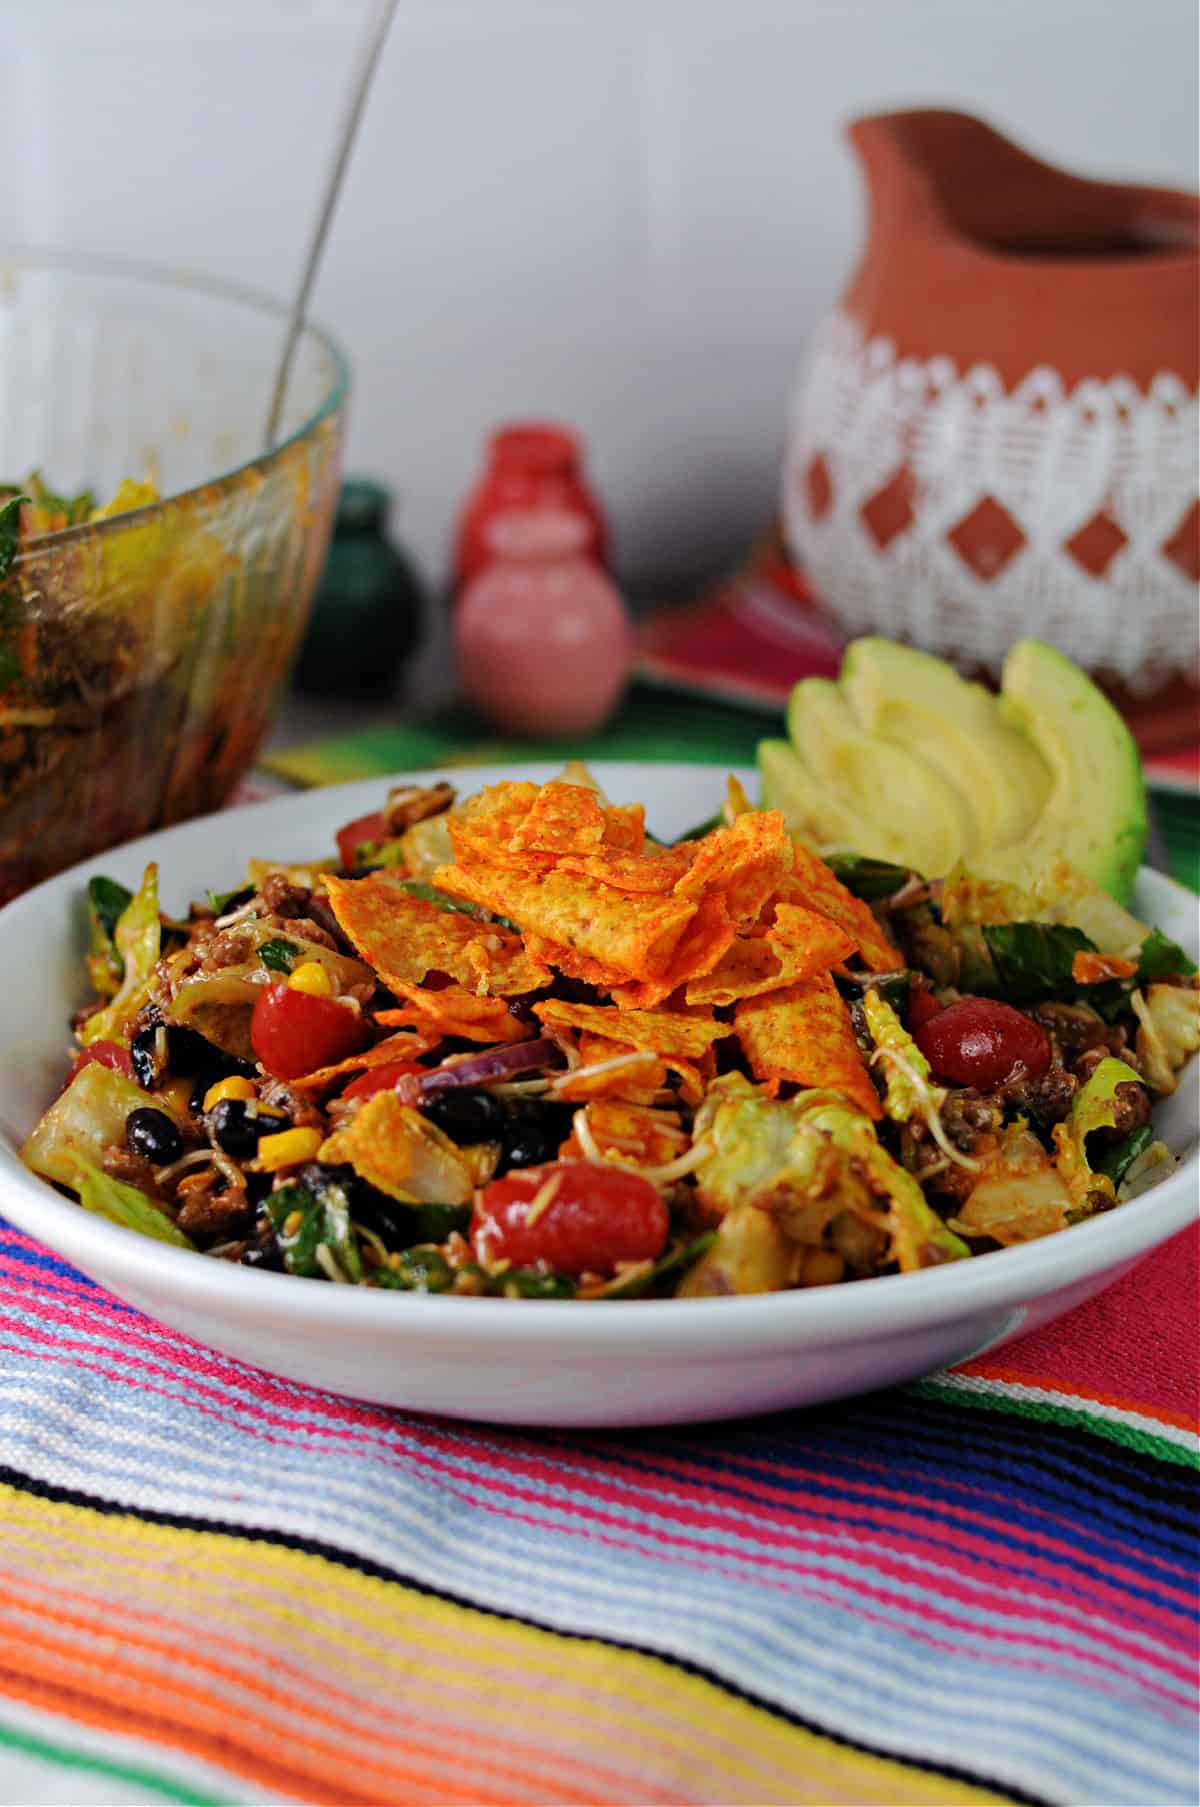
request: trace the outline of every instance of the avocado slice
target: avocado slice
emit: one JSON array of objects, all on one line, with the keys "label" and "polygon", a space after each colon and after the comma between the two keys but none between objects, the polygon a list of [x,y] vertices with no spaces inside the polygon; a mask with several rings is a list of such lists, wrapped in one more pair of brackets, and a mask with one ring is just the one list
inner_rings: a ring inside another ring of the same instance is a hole
[{"label": "avocado slice", "polygon": [[966,681],[943,659],[877,636],[851,642],[844,656],[839,683],[862,729],[872,737],[913,751],[973,802],[979,826],[979,845],[1007,846],[1025,837],[1043,810],[1051,791],[1051,770],[1030,738],[1004,718],[994,694],[980,684]]},{"label": "avocado slice", "polygon": [[880,833],[885,827],[906,851],[900,858],[927,876],[942,876],[961,858],[970,859],[978,838],[978,826],[967,798],[912,750],[873,737],[862,729],[838,684],[824,679],[805,679],[794,687],[788,706],[788,723],[792,743],[817,784],[828,791],[864,830],[870,825],[875,845],[868,845],[862,832],[851,841],[857,852],[896,857],[881,846]]},{"label": "avocado slice", "polygon": [[1052,770],[1051,794],[1029,835],[1020,845],[1005,849],[995,848],[969,862],[980,875],[1027,885],[1052,862],[1065,859],[1123,903],[1129,898],[1147,838],[1146,791],[1137,746],[1127,726],[1110,702],[1072,661],[1046,643],[1029,638],[1015,643],[1004,664],[999,709],[1007,721],[1030,738]]},{"label": "avocado slice", "polygon": [[907,864],[907,837],[886,824],[869,822],[847,807],[817,782],[788,740],[768,739],[759,742],[758,763],[761,780],[762,807],[782,811],[788,828],[804,841],[820,850],[840,849],[899,864]]}]

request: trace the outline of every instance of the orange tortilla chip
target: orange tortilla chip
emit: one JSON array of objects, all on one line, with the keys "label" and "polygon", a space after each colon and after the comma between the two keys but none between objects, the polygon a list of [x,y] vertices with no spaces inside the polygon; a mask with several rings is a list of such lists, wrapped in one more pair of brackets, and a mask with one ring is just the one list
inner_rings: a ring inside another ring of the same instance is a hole
[{"label": "orange tortilla chip", "polygon": [[775,1090],[783,1082],[838,1091],[874,1120],[882,1116],[882,1107],[855,1039],[848,1011],[830,976],[826,973],[786,988],[743,1001],[735,1008],[734,1027],[755,1077]]},{"label": "orange tortilla chip", "polygon": [[511,852],[531,851],[556,854],[590,854],[600,849],[605,840],[605,814],[599,795],[588,787],[553,780],[541,786],[525,817],[509,837],[508,846]]},{"label": "orange tortilla chip", "polygon": [[729,827],[715,829],[694,845],[694,857],[690,867],[676,886],[677,895],[700,898],[717,890],[724,894],[730,918],[735,922],[753,921],[790,867],[790,846],[782,813],[775,811],[751,811],[738,816]]},{"label": "orange tortilla chip", "polygon": [[824,916],[794,904],[778,904],[774,924],[766,931],[740,935],[711,973],[688,983],[685,996],[689,1004],[726,1005],[824,973],[855,951],[857,944],[844,930]]},{"label": "orange tortilla chip", "polygon": [[593,787],[556,779],[540,787],[530,782],[490,785],[451,814],[448,823],[456,860],[463,865],[478,862],[526,870],[548,870],[562,854],[590,854],[605,849],[637,855],[644,845],[644,808],[639,804],[616,807],[607,804]]},{"label": "orange tortilla chip", "polygon": [[[675,1161],[687,1149],[688,1137],[676,1118],[613,1098],[592,1100],[583,1113],[590,1136],[599,1154],[631,1167],[655,1167]],[[573,1128],[571,1135],[559,1150],[560,1159],[589,1159],[577,1131]]]},{"label": "orange tortilla chip", "polygon": [[655,1053],[702,1057],[714,1043],[731,1034],[730,1026],[707,1015],[674,1013],[669,1011],[614,1010],[610,1007],[572,1003],[551,999],[533,1005],[535,1015],[549,1028],[573,1028],[620,1041],[636,1048],[647,1049]]},{"label": "orange tortilla chip", "polygon": [[485,787],[476,795],[467,799],[447,817],[447,825],[456,861],[464,864],[478,861],[527,871],[552,869],[555,857],[552,853],[536,854],[529,850],[513,853],[510,845],[536,801],[539,787],[530,781],[501,783]]},{"label": "orange tortilla chip", "polygon": [[437,1046],[441,1036],[424,1034],[406,1030],[388,1037],[366,1050],[335,1064],[318,1069],[302,1077],[289,1082],[292,1087],[307,1090],[320,1089],[346,1075],[375,1068],[393,1061],[417,1059]]},{"label": "orange tortilla chip", "polygon": [[[554,1098],[569,1102],[586,1102],[594,1098],[613,1097],[632,1103],[651,1104],[658,1091],[666,1085],[667,1067],[650,1050],[641,1049],[585,1031],[580,1037],[578,1050],[581,1066],[578,1076],[570,1073],[555,1083]],[[594,1073],[585,1070],[593,1067],[599,1068]]]},{"label": "orange tortilla chip", "polygon": [[794,861],[791,872],[778,888],[778,903],[797,903],[829,918],[853,937],[863,961],[870,971],[886,971],[904,965],[903,957],[891,942],[868,905],[854,896],[816,854],[802,842],[793,840]]},{"label": "orange tortilla chip", "polygon": [[723,893],[718,892],[705,897],[677,944],[669,965],[662,975],[612,987],[612,997],[622,1010],[653,1008],[690,980],[705,975],[716,967],[736,937],[736,926],[728,914]]},{"label": "orange tortilla chip", "polygon": [[377,1011],[376,1021],[386,1027],[414,1027],[420,1032],[438,1037],[453,1036],[476,1042],[515,1042],[528,1039],[532,1032],[528,1024],[511,1015],[502,999],[477,995],[453,984],[436,991],[400,983],[391,988],[407,1002],[399,1008]]},{"label": "orange tortilla chip", "polygon": [[640,855],[622,853],[615,850],[606,850],[589,857],[568,856],[559,861],[558,870],[600,883],[618,891],[664,894],[672,891],[691,866],[691,854],[686,846],[663,848],[651,848]]},{"label": "orange tortilla chip", "polygon": [[627,979],[659,976],[667,967],[678,943],[696,912],[692,902],[676,897],[628,896],[567,873],[553,871],[539,877],[503,868],[461,864],[438,869],[433,882],[455,895],[470,899],[520,924],[531,951],[549,941],[590,962],[607,978],[591,981],[617,983]]},{"label": "orange tortilla chip", "polygon": [[328,881],[330,903],[339,925],[357,950],[393,991],[403,985],[420,985],[429,971],[442,972],[478,993],[513,996],[538,989],[548,982],[549,970],[529,956],[518,935],[496,924],[481,922],[463,913],[445,910],[404,890],[402,877],[386,869],[352,882],[332,877]]}]

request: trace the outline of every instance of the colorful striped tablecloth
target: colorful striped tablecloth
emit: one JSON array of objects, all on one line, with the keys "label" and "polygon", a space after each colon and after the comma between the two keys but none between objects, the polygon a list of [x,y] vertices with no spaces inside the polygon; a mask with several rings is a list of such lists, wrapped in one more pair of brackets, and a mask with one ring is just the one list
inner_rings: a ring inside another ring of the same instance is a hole
[{"label": "colorful striped tablecloth", "polygon": [[6,1802],[671,1803],[964,1803],[991,1801],[1188,1804],[1197,1792],[1196,1232],[1187,1232],[1060,1324],[952,1373],[854,1402],[723,1426],[615,1434],[513,1433],[407,1416],[302,1389],[208,1352],[116,1301],[19,1233],[0,1235],[0,1798]]}]

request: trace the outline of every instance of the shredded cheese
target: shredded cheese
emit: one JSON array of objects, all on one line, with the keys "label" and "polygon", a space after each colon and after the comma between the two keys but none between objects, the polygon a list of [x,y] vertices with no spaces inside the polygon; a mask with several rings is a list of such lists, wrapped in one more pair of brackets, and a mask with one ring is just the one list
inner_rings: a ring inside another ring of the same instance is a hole
[{"label": "shredded cheese", "polygon": [[652,1050],[638,1050],[585,1065],[577,1065],[551,1083],[550,1088],[553,1092],[564,1084],[583,1078],[589,1078],[635,1064],[644,1064],[648,1062],[657,1062],[658,1057]]},{"label": "shredded cheese", "polygon": [[978,1171],[983,1163],[963,1154],[950,1141],[941,1122],[939,1112],[939,1096],[944,1099],[946,1093],[939,1088],[934,1089],[905,1057],[895,1050],[881,1046],[876,1048],[869,1064],[873,1065],[883,1059],[903,1069],[920,1101],[920,1115],[931,1135],[949,1161],[971,1171]]},{"label": "shredded cheese", "polygon": [[340,1284],[349,1284],[347,1277],[342,1271],[332,1252],[325,1243],[321,1242],[316,1245],[314,1252],[315,1259],[330,1280]]},{"label": "shredded cheese", "polygon": [[551,1175],[538,1189],[526,1208],[524,1219],[524,1228],[531,1228],[551,1206],[561,1186],[563,1176],[560,1172]]}]

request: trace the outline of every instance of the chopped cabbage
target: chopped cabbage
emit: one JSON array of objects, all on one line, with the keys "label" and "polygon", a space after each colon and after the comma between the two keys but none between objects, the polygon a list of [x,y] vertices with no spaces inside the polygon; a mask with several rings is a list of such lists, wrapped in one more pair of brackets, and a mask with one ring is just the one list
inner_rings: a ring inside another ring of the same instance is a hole
[{"label": "chopped cabbage", "polygon": [[1145,1082],[1160,1094],[1171,1094],[1176,1088],[1176,1073],[1200,1046],[1200,991],[1193,985],[1185,987],[1156,983],[1133,995],[1132,1006],[1139,1022],[1136,1049]]},{"label": "chopped cabbage", "polygon": [[123,961],[123,978],[119,989],[110,1003],[88,1017],[79,1033],[79,1039],[86,1046],[100,1039],[126,1043],[129,1024],[147,999],[149,987],[161,949],[161,930],[157,885],[157,865],[152,862],[145,869],[141,886],[117,921],[113,937],[117,953]]},{"label": "chopped cabbage", "polygon": [[885,1112],[894,1121],[905,1124],[915,1116],[926,1116],[945,1092],[930,1085],[931,1070],[928,1062],[890,1005],[873,986],[864,995],[863,1006],[871,1036],[884,1061],[887,1087],[884,1103]]}]

